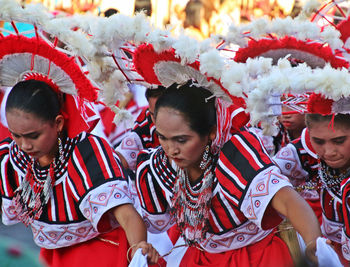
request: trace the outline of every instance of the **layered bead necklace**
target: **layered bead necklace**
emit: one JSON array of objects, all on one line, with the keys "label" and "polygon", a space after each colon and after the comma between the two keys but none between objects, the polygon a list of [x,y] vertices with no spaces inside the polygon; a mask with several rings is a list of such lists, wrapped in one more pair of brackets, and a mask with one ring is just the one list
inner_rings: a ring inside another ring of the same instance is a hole
[{"label": "layered bead necklace", "polygon": [[335,169],[333,169],[328,166],[324,163],[320,162],[319,172],[319,176],[321,180],[324,187],[325,188],[331,191],[339,197],[341,197],[341,183],[342,181],[350,176],[350,166],[346,171],[340,172]]},{"label": "layered bead necklace", "polygon": [[296,187],[295,186],[296,191],[300,192],[306,190],[316,190],[325,189],[330,191],[339,197],[341,196],[341,185],[340,185],[342,181],[350,176],[350,167],[345,171],[341,172],[328,166],[323,162],[319,160],[318,161],[318,174],[319,180],[317,181],[307,181],[303,184]]},{"label": "layered bead necklace", "polygon": [[171,212],[177,220],[177,224],[185,241],[190,247],[199,244],[204,239],[209,226],[209,214],[212,195],[212,188],[214,177],[214,160],[210,159],[205,169],[201,183],[200,189],[193,189],[190,183],[188,176],[187,171],[177,167],[177,175],[174,187],[174,194],[172,198],[172,207]]},{"label": "layered bead necklace", "polygon": [[35,220],[39,219],[42,213],[44,207],[48,202],[52,194],[52,189],[54,185],[55,181],[55,170],[57,167],[57,163],[62,163],[64,159],[62,143],[61,144],[59,140],[59,157],[55,157],[49,166],[46,177],[38,177],[37,173],[38,171],[36,165],[38,165],[34,158],[31,158],[27,165],[26,173],[19,187],[15,191],[13,201],[15,207],[15,211],[17,214],[17,218],[27,226]]}]

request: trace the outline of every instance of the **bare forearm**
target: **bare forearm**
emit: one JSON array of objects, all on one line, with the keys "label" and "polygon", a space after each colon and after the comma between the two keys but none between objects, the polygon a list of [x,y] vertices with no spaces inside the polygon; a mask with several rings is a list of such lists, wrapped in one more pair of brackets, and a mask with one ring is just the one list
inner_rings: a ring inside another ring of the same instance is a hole
[{"label": "bare forearm", "polygon": [[321,234],[319,223],[315,214],[312,209],[309,205],[299,194],[289,187],[285,187],[278,191],[272,201],[272,206],[281,214],[288,218],[288,219],[295,229],[303,238],[305,243],[307,244],[317,239]]},{"label": "bare forearm", "polygon": [[147,243],[147,232],[146,227],[141,217],[136,210],[131,204],[124,204],[113,209],[113,213],[115,217],[121,226],[124,230],[126,234],[127,239],[129,243],[131,251],[130,256],[133,257],[137,249],[141,248],[143,255],[147,255],[147,258],[150,264],[154,264],[158,262],[159,255],[157,251],[154,249],[150,243]]},{"label": "bare forearm", "polygon": [[119,223],[124,230],[126,234],[128,242],[129,242],[130,246],[137,244],[142,241],[147,241],[147,231],[144,223],[141,217],[137,212],[134,207],[130,204],[125,204],[114,208],[113,213]]}]

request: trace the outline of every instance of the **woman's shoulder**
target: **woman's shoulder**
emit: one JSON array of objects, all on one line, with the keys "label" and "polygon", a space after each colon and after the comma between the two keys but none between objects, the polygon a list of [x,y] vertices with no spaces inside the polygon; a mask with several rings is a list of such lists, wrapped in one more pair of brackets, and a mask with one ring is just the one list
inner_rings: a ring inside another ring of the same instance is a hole
[{"label": "woman's shoulder", "polygon": [[154,148],[142,149],[139,153],[137,157],[137,165],[142,164],[140,163],[150,162],[148,163],[152,162],[150,161],[152,157],[155,157],[161,160],[162,155],[162,151],[161,147],[156,147],[158,148]]},{"label": "woman's shoulder", "polygon": [[95,149],[100,149],[105,148],[112,149],[111,145],[110,145],[106,139],[97,135],[85,132],[82,132],[74,138],[73,139],[76,147],[80,149],[86,147],[92,147]]},{"label": "woman's shoulder", "polygon": [[253,157],[257,157],[262,159],[265,163],[270,163],[270,157],[265,149],[261,139],[247,129],[247,128],[243,128],[238,132],[234,133],[230,139],[225,143],[221,150],[220,157],[224,156],[233,159],[239,157],[248,158]]},{"label": "woman's shoulder", "polygon": [[99,158],[103,155],[107,155],[107,157],[114,157],[115,152],[108,142],[103,138],[99,136],[89,133],[83,132],[72,138],[68,138],[64,143],[64,153],[68,153],[66,155],[74,161],[77,160],[87,161],[85,160],[90,160],[94,158]]},{"label": "woman's shoulder", "polygon": [[234,180],[238,177],[245,180],[251,180],[259,173],[265,169],[273,165],[273,163],[270,157],[264,148],[260,140],[252,133],[247,130],[243,130],[234,134],[229,141],[227,141],[220,152],[216,171],[216,175],[220,182],[220,177],[230,177]]}]

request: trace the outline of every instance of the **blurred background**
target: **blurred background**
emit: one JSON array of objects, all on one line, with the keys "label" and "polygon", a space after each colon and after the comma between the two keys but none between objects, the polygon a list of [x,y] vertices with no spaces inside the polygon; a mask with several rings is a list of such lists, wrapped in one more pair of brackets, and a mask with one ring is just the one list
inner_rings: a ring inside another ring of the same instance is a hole
[{"label": "blurred background", "polygon": [[107,16],[112,15],[116,11],[126,15],[132,15],[140,10],[144,10],[154,25],[160,27],[170,24],[174,32],[178,26],[182,26],[191,34],[198,39],[202,39],[208,37],[213,33],[221,33],[233,21],[237,24],[257,18],[266,15],[272,18],[277,17],[296,16],[305,0],[126,0],[28,0],[22,0],[22,4],[31,3],[41,3],[51,11],[61,15],[66,15],[80,13],[91,13],[97,16]]}]

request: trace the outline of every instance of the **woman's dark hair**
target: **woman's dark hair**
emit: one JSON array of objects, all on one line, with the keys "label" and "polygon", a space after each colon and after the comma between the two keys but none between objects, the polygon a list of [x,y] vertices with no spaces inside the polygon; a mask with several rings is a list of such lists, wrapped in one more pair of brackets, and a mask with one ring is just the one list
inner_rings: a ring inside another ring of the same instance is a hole
[{"label": "woman's dark hair", "polygon": [[216,125],[216,117],[215,98],[209,90],[194,85],[192,81],[189,81],[183,85],[174,84],[167,88],[158,99],[155,106],[155,118],[157,118],[158,111],[162,107],[172,108],[182,113],[189,123],[191,129],[196,132],[202,137],[209,134],[212,129],[212,127]]},{"label": "woman's dark hair", "polygon": [[12,109],[16,109],[36,115],[39,118],[45,121],[54,121],[60,110],[60,104],[58,96],[50,86],[46,83],[41,81],[33,80],[28,80],[26,81],[22,81],[16,84],[11,90],[8,96],[6,103],[6,112],[8,112]]},{"label": "woman's dark hair", "polygon": [[104,15],[105,17],[109,17],[115,14],[119,13],[120,12],[116,9],[114,8],[111,8],[107,9],[105,12],[104,10]]},{"label": "woman's dark hair", "polygon": [[156,88],[147,88],[145,92],[145,96],[148,101],[149,99],[150,98],[158,98],[166,89],[166,87],[160,85]]},{"label": "woman's dark hair", "polygon": [[[331,122],[332,119],[333,121],[333,115],[310,114],[309,114],[306,114],[305,119],[306,125],[308,128],[312,128],[313,124],[313,123],[324,122]],[[334,125],[341,126],[343,126],[347,128],[350,128],[350,115],[348,114],[338,114],[334,116]]]}]

